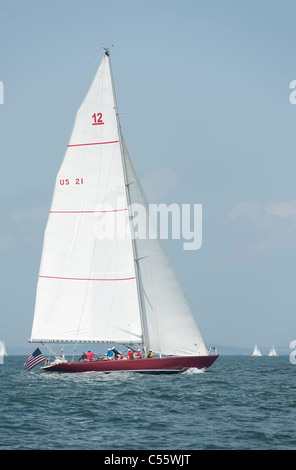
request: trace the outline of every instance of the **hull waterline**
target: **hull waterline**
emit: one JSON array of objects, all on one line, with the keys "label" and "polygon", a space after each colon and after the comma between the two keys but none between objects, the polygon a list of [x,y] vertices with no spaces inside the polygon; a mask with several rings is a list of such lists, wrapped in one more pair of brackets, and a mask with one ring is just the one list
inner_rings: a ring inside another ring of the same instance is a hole
[{"label": "hull waterline", "polygon": [[218,357],[218,355],[210,355],[208,356],[188,356],[174,357],[156,358],[148,359],[148,358],[128,360],[100,360],[77,362],[60,362],[49,365],[42,368],[45,371],[54,371],[71,373],[88,372],[92,371],[103,372],[122,372],[127,371],[131,372],[154,373],[173,373],[182,372],[190,368],[204,369],[210,367]]}]

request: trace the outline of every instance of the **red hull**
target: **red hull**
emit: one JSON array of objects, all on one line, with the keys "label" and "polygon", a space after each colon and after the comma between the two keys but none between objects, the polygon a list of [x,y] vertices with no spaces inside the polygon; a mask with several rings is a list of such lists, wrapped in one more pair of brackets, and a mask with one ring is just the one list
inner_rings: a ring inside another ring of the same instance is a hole
[{"label": "red hull", "polygon": [[156,358],[148,359],[118,360],[104,361],[104,360],[76,362],[62,362],[44,367],[43,370],[48,371],[55,371],[72,373],[93,371],[104,372],[127,371],[157,373],[182,372],[189,368],[194,368],[201,369],[210,367],[214,363],[218,356],[219,355],[211,355],[207,356],[191,356]]}]

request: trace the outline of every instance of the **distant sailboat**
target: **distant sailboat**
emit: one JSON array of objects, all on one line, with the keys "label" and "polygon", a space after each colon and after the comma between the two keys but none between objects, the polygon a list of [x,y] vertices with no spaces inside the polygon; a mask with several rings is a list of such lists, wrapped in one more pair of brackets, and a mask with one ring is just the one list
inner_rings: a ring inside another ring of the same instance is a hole
[{"label": "distant sailboat", "polygon": [[273,345],[268,355],[269,356],[278,356],[278,355]]},{"label": "distant sailboat", "polygon": [[252,356],[257,356],[255,357],[262,356],[262,354],[257,346],[257,345],[256,343]]},{"label": "distant sailboat", "polygon": [[0,342],[0,364],[4,364],[4,356],[7,356],[6,348],[5,346],[5,342],[1,341]]},{"label": "distant sailboat", "polygon": [[[142,346],[145,358],[134,360],[98,360],[70,362],[59,358],[42,369],[70,372],[99,371],[119,371],[180,372],[189,368],[207,368],[217,359],[218,355],[209,355],[193,316],[161,240],[157,237],[144,239],[132,237],[135,231],[134,213],[131,205],[147,208],[147,200],[121,133],[108,49],[105,54],[89,91],[78,112],[66,154],[57,179],[45,236],[37,290],[35,311],[30,342],[51,343],[106,343],[127,345],[132,349],[136,343]],[[114,236],[112,227],[117,227],[118,235]],[[139,226],[147,221],[140,219]],[[100,238],[100,231],[106,230]]]}]

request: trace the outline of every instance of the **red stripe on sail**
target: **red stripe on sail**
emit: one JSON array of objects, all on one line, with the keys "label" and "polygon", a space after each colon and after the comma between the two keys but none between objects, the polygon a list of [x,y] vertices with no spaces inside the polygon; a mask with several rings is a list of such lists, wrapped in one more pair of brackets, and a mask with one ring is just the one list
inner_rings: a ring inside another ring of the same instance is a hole
[{"label": "red stripe on sail", "polygon": [[117,143],[120,141],[118,140],[115,141],[100,142],[90,143],[73,144],[68,145],[68,147],[87,146],[94,145],[99,145],[108,144]]},{"label": "red stripe on sail", "polygon": [[80,278],[64,277],[46,276],[41,275],[38,277],[43,278],[53,279],[70,280],[89,281],[123,281],[136,279],[136,277],[124,278]]},{"label": "red stripe on sail", "polygon": [[50,213],[107,213],[112,212],[125,211],[128,209],[126,208],[124,209],[111,210],[105,211],[93,211],[95,210],[89,211],[50,211]]}]

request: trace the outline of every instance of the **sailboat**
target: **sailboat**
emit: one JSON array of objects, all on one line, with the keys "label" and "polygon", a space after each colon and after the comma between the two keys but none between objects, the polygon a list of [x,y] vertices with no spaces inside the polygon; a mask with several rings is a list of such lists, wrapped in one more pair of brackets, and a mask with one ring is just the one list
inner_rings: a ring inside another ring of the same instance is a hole
[{"label": "sailboat", "polygon": [[[57,176],[44,239],[36,296],[34,315],[30,342],[45,344],[60,343],[87,344],[125,345],[133,351],[141,350],[143,358],[108,360],[104,357],[90,360],[68,360],[64,357],[58,356],[50,363],[41,368],[46,371],[78,372],[93,371],[181,372],[189,368],[208,368],[219,356],[209,354],[161,239],[158,235],[151,237],[138,237],[135,230],[149,219],[148,202],[122,135],[117,107],[109,49],[105,48],[102,59],[88,92],[77,113],[75,123],[63,161]],[[133,210],[135,206],[146,209],[137,213]]]},{"label": "sailboat", "polygon": [[4,364],[4,356],[7,356],[6,347],[5,348],[5,343],[4,341],[0,341],[0,363],[1,365]]},{"label": "sailboat", "polygon": [[274,346],[272,346],[268,355],[269,356],[278,356],[277,352],[276,351]]},{"label": "sailboat", "polygon": [[262,354],[259,349],[256,343],[254,349],[252,356],[262,356]]}]

